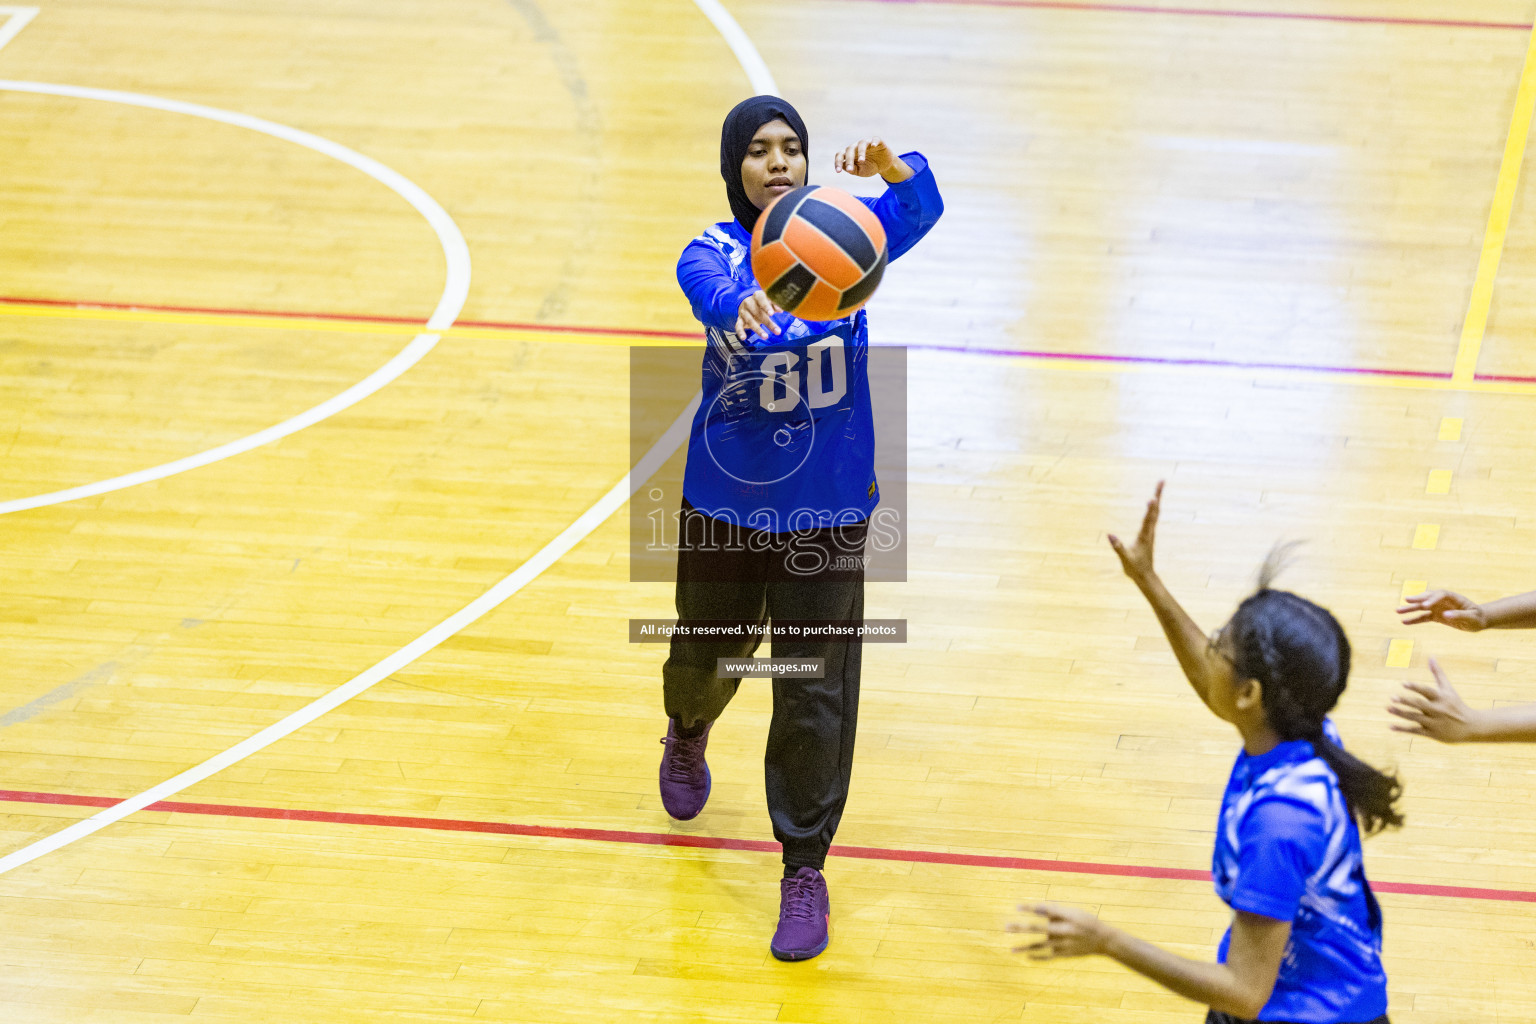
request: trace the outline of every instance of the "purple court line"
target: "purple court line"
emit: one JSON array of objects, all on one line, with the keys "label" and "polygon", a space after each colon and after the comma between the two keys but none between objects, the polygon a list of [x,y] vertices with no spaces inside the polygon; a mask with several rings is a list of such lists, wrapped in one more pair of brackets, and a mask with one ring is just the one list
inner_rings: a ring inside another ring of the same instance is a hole
[{"label": "purple court line", "polygon": [[1474,379],[1478,381],[1504,382],[1527,383],[1536,383],[1536,377],[1530,376],[1508,375],[1484,374],[1479,373],[1474,375]]},{"label": "purple court line", "polygon": [[[1190,357],[1165,357],[1118,354],[1090,354],[1040,350],[924,345],[899,346],[910,349],[1041,359],[1052,359],[1103,363],[1172,366],[1190,366],[1237,369],[1271,370],[1396,378],[1450,380],[1453,373],[1419,370],[1259,362]],[[1477,379],[1496,379],[1514,381],[1528,381],[1536,378],[1486,378],[1481,376]]]},{"label": "purple court line", "polygon": [[[160,801],[144,809],[159,812],[505,835],[689,848],[779,853],[778,842],[656,832],[534,825],[500,822],[171,801]],[[1206,870],[972,854],[834,845],[831,856],[892,862],[925,863],[1117,877],[1153,878],[1208,882],[1211,876]],[[1401,894],[1536,903],[1536,891],[1418,883],[1372,882],[1375,891]],[[0,790],[0,801],[71,806],[108,807],[119,802],[116,798],[44,792]]]},{"label": "purple court line", "polygon": [[1530,31],[1533,27],[1531,23],[1497,22],[1452,19],[1408,18],[1384,16],[1198,8],[1180,8],[1145,5],[1076,3],[1065,0],[861,0],[867,2],[916,5],[923,4],[1030,9],[1038,9],[1209,17],[1333,22],[1337,23],[1374,24],[1426,27],[1469,28]]}]

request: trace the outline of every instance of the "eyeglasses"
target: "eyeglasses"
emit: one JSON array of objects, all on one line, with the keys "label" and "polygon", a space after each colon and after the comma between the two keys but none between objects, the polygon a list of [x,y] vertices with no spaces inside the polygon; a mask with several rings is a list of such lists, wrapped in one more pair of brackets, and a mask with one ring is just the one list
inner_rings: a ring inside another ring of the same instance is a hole
[{"label": "eyeglasses", "polygon": [[1223,650],[1221,645],[1225,627],[1219,627],[1210,633],[1208,640],[1208,652],[1218,655],[1235,667],[1237,662],[1234,657]]}]

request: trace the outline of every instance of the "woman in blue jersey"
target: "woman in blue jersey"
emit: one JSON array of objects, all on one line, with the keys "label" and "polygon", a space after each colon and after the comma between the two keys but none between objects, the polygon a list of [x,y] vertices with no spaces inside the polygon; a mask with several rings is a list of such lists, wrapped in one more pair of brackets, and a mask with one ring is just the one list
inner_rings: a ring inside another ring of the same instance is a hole
[{"label": "woman in blue jersey", "polygon": [[1072,908],[1046,904],[1027,908],[1045,920],[1008,928],[1043,936],[1034,944],[1015,948],[1037,959],[1104,954],[1208,1008],[1208,1024],[1238,1024],[1251,1020],[1300,1024],[1384,1024],[1387,1020],[1386,978],[1381,962],[1382,915],[1364,874],[1360,836],[1403,823],[1394,805],[1402,790],[1395,777],[1383,774],[1344,751],[1328,714],[1346,687],[1351,646],[1333,615],[1307,599],[1268,587],[1278,560],[1266,562],[1257,592],[1243,601],[1228,623],[1208,639],[1167,590],[1153,569],[1153,547],[1162,490],[1160,483],[1133,545],[1108,537],[1127,574],[1148,599],[1192,687],[1212,712],[1235,726],[1244,741],[1221,804],[1212,864],[1217,893],[1235,912],[1214,963],[1183,959]]},{"label": "woman in blue jersey", "polygon": [[[749,240],[760,211],[780,195],[806,183],[808,134],[795,108],[776,96],[756,96],[735,106],[722,125],[721,169],[734,219],[714,225],[685,247],[677,266],[678,280],[706,334],[701,403],[691,431],[683,487],[676,599],[680,628],[722,623],[738,627],[740,635],[716,640],[674,639],[662,673],[668,728],[659,776],[662,804],[672,817],[686,821],[701,812],[712,780],[703,754],[713,724],[737,690],[741,677],[718,678],[717,660],[749,658],[759,645],[753,630],[765,622],[858,624],[863,618],[864,544],[870,514],[878,504],[865,311],[831,322],[804,322],[774,307],[753,277]],[[829,943],[830,902],[822,869],[848,795],[857,717],[861,647],[858,639],[784,639],[773,637],[773,658],[822,659],[822,678],[773,678],[773,712],[765,755],[766,802],[784,861],[779,924],[769,948],[779,960],[816,957]],[[880,139],[866,138],[836,153],[833,170],[884,179],[887,191],[869,204],[886,231],[889,260],[900,257],[934,225],[943,207],[926,161],[917,153],[898,155]]]}]

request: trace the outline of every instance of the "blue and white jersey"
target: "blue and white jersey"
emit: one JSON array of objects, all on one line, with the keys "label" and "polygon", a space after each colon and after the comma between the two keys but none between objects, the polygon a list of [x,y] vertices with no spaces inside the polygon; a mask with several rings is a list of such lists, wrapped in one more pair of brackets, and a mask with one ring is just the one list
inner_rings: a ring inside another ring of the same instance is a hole
[{"label": "blue and white jersey", "polygon": [[[1291,922],[1292,929],[1273,992],[1257,1019],[1314,1024],[1341,1024],[1373,1020],[1387,1011],[1386,977],[1381,963],[1382,913],[1365,877],[1359,828],[1349,811],[1335,774],[1307,740],[1294,740],[1256,757],[1240,752],[1223,798],[1212,860],[1217,896],[1234,909]],[[1218,962],[1226,962],[1231,935],[1230,928],[1218,948]],[[1331,719],[1324,722],[1324,733],[1335,743],[1341,742]]]},{"label": "blue and white jersey", "polygon": [[[866,520],[880,500],[874,469],[874,430],[867,370],[868,342],[866,311],[836,321],[804,321],[785,313],[773,317],[782,334],[742,341],[733,333],[741,301],[760,289],[750,266],[750,234],[734,220],[713,225],[684,249],[677,268],[679,282],[705,332],[707,344],[702,366],[702,401],[691,431],[682,493],[693,506],[714,517],[774,534]],[[864,198],[886,230],[888,258],[894,260],[911,248],[935,223],[944,209],[931,172],[920,153],[902,155],[915,174],[906,181],[889,185],[879,199]]]}]

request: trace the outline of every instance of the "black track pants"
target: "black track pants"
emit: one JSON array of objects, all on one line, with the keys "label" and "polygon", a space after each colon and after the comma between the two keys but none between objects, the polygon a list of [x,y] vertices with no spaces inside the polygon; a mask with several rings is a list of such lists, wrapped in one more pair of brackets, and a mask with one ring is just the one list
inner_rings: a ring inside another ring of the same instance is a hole
[{"label": "black track pants", "polygon": [[[759,624],[765,622],[861,622],[863,614],[863,552],[867,522],[797,534],[766,534],[705,517],[684,500],[676,598],[679,624],[709,620]],[[841,817],[849,789],[856,728],[862,646],[858,639],[773,639],[772,658],[822,658],[826,662],[824,679],[773,678],[773,716],[765,756],[765,781],[769,814],[787,866],[821,868]],[[740,678],[716,678],[717,658],[750,658],[760,641],[750,638],[701,641],[674,638],[663,671],[665,710],[685,728],[718,718],[739,687]]]}]

